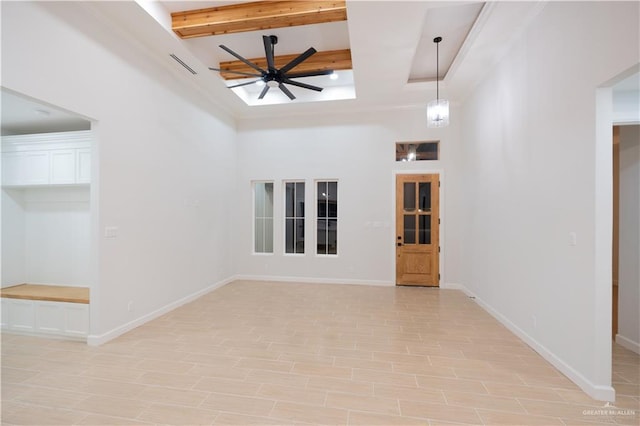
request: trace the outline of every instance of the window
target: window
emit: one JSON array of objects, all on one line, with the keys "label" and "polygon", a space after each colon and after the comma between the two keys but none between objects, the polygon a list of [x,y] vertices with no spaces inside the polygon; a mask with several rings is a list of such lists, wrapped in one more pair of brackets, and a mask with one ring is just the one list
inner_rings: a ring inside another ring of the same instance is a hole
[{"label": "window", "polygon": [[396,161],[403,161],[401,162],[412,161],[439,160],[439,141],[433,141],[431,142],[396,143]]},{"label": "window", "polygon": [[254,217],[254,253],[273,253],[273,182],[256,182],[254,185]]},{"label": "window", "polygon": [[317,181],[317,254],[337,255],[337,224],[338,220],[337,209],[337,181]]},{"label": "window", "polygon": [[285,182],[285,253],[304,253],[304,244],[305,236],[304,232],[305,224],[305,182]]}]

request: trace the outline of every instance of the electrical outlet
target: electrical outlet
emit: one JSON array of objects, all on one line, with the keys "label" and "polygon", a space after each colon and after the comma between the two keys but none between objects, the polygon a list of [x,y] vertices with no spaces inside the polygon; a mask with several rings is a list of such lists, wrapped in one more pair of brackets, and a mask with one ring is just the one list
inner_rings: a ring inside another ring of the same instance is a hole
[{"label": "electrical outlet", "polygon": [[133,301],[129,301],[127,307],[128,312],[131,312],[133,309]]}]

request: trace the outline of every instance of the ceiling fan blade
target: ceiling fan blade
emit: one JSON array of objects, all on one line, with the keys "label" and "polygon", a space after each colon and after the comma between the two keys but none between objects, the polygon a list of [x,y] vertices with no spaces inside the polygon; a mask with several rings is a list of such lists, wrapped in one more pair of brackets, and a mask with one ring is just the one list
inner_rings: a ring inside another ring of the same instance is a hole
[{"label": "ceiling fan blade", "polygon": [[311,48],[310,48],[306,51],[295,58],[279,70],[282,74],[286,73],[304,61],[317,52],[312,46]]},{"label": "ceiling fan blade", "polygon": [[286,74],[286,78],[296,78],[309,77],[316,76],[329,75],[334,73],[334,70],[321,70],[317,71],[312,71],[308,72],[294,73]]},{"label": "ceiling fan blade", "polygon": [[232,73],[236,74],[249,76],[256,77],[262,77],[262,75],[261,74],[249,73],[237,71],[229,70],[222,69],[209,67],[209,71],[210,70],[221,72]]},{"label": "ceiling fan blade", "polygon": [[246,82],[230,86],[226,86],[229,88],[234,88],[249,85],[254,84],[258,81],[261,81],[259,80],[253,80],[255,81]]},{"label": "ceiling fan blade", "polygon": [[265,85],[263,89],[258,98],[259,99],[263,99],[266,94],[270,88],[270,86],[269,85]]},{"label": "ceiling fan blade", "polygon": [[292,100],[296,99],[296,98],[291,92],[284,84],[280,83],[278,87],[280,88],[280,90]]},{"label": "ceiling fan blade", "polygon": [[323,88],[299,82],[298,82],[287,78],[283,79],[283,83],[285,83],[311,90],[317,91],[319,92],[323,90]]},{"label": "ceiling fan blade", "polygon": [[276,70],[274,63],[274,47],[271,36],[263,36],[263,40],[265,52],[265,56],[267,61],[268,71],[275,72]]},{"label": "ceiling fan blade", "polygon": [[261,73],[266,73],[266,71],[262,69],[255,64],[249,61],[235,52],[223,45],[218,46],[247,65]]}]

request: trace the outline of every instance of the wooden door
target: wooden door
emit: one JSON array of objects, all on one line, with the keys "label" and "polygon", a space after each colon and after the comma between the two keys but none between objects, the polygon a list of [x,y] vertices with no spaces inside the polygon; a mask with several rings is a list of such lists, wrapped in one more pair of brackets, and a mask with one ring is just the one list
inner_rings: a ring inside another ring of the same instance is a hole
[{"label": "wooden door", "polygon": [[439,286],[439,174],[423,174],[421,175],[397,175],[396,182],[396,285],[427,286]]}]

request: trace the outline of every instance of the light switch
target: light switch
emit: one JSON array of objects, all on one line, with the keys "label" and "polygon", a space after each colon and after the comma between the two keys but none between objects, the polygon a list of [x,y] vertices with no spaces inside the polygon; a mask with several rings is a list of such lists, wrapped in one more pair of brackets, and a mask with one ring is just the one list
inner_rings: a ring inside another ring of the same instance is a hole
[{"label": "light switch", "polygon": [[118,227],[112,226],[107,226],[106,228],[105,226],[105,230],[104,234],[105,238],[109,238],[112,239],[117,238],[118,234]]}]

